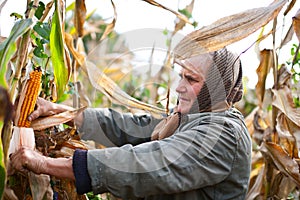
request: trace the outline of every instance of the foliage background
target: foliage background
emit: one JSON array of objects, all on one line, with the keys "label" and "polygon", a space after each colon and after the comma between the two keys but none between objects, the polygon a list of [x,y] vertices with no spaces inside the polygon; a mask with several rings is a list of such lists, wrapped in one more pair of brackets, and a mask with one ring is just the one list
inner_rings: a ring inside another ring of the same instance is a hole
[{"label": "foliage background", "polygon": [[[177,97],[170,95],[170,83],[174,81],[170,77],[170,71],[171,63],[167,53],[156,77],[148,73],[136,75],[135,57],[131,54],[121,55],[129,50],[125,42],[114,29],[117,18],[116,9],[112,18],[109,22],[95,13],[87,13],[85,8],[84,1],[76,1],[67,7],[65,1],[59,0],[45,2],[36,0],[28,3],[26,13],[13,13],[16,22],[8,38],[1,38],[0,44],[1,84],[5,90],[1,94],[2,98],[7,91],[9,97],[3,99],[3,103],[14,105],[28,74],[34,66],[42,66],[43,72],[43,80],[40,96],[51,101],[71,105],[76,109],[83,106],[100,107],[113,107],[122,111],[138,112],[145,110],[156,114],[168,111],[169,105],[175,104]],[[295,13],[290,12],[296,1],[281,1],[283,8],[278,10],[270,7],[263,10],[263,15],[257,17],[257,21],[245,23],[247,27],[240,26],[235,32],[231,32],[239,23],[246,19],[237,16],[233,18],[228,30],[218,30],[212,34],[203,31],[206,36],[210,36],[214,40],[222,38],[227,34],[231,36],[230,40],[219,40],[219,44],[233,43],[255,32],[246,28],[251,26],[260,31],[257,42],[248,46],[256,45],[260,63],[256,70],[258,81],[254,89],[245,87],[245,95],[243,99],[237,106],[244,114],[253,142],[253,161],[251,177],[247,199],[299,199],[300,176],[299,171],[299,129],[300,125],[299,106],[299,89],[300,63],[299,44],[289,44],[293,35],[299,36],[299,12]],[[103,196],[90,194],[80,196],[76,194],[73,183],[67,180],[58,180],[51,177],[51,185],[41,184],[46,178],[41,176],[33,177],[39,184],[31,183],[32,177],[21,175],[6,177],[7,151],[13,128],[13,124],[9,116],[13,109],[1,110],[2,121],[1,128],[2,149],[0,149],[1,166],[0,171],[1,176],[0,195],[3,199],[28,198],[38,199],[34,191],[44,198],[50,190],[53,194],[62,198],[81,199],[115,198],[108,194]],[[76,134],[76,127],[64,125],[62,122],[49,126],[49,121],[45,121],[43,131],[35,131],[37,148],[46,155],[55,157],[70,156],[75,148],[106,148],[100,145],[80,140]],[[167,30],[163,31],[166,41],[166,48],[171,44],[174,33],[181,30],[188,22],[196,27],[192,14],[194,0],[189,2],[185,8],[174,11],[154,1],[148,0],[149,6],[155,6],[165,11],[171,12],[177,20],[173,30]],[[93,60],[90,52],[100,44],[103,57],[94,65],[98,68],[93,68],[84,62],[86,58]],[[281,52],[281,48],[286,45],[290,45],[290,58],[282,63],[278,62]],[[285,32],[279,34],[279,30],[283,30],[282,26],[277,27],[279,21],[284,22],[287,17],[292,18],[292,23],[284,25],[290,28]],[[212,49],[219,48],[200,39],[201,30],[192,35],[205,45]],[[264,48],[262,41],[267,38],[273,40],[275,45],[271,48]],[[266,80],[271,77],[274,83],[271,88],[266,88]],[[99,81],[90,76],[91,72],[104,78]],[[149,64],[153,62],[153,54],[149,53]],[[62,120],[69,120],[75,116],[70,114]],[[217,26],[213,23],[206,28],[210,30]],[[281,38],[280,43],[275,42],[275,36]],[[248,14],[255,16],[257,13],[253,11]],[[221,18],[220,24],[224,24],[225,19]],[[114,9],[114,4],[112,0],[111,5]]]}]

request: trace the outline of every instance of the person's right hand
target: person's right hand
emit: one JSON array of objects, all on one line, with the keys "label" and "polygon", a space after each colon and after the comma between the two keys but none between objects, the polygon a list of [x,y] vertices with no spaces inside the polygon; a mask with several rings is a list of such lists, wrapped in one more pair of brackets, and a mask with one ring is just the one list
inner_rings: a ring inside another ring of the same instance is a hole
[{"label": "person's right hand", "polygon": [[[18,151],[9,155],[10,161],[10,167],[11,167],[16,170],[20,171],[24,173],[28,172],[28,170],[33,172],[37,174],[40,174],[46,171],[46,160],[51,158],[48,158],[44,156],[40,153],[36,151],[26,147],[21,147]],[[9,172],[12,173],[14,172]]]}]

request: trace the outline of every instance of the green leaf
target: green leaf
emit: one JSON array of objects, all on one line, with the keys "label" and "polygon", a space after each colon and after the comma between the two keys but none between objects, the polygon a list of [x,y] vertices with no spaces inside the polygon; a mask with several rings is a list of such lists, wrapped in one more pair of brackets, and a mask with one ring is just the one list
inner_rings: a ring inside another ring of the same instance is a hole
[{"label": "green leaf", "polygon": [[32,23],[32,19],[24,19],[17,21],[14,25],[9,36],[4,42],[0,44],[0,83],[3,87],[7,88],[6,75],[7,65],[9,61],[15,52],[16,50],[16,43],[17,39],[29,30]]},{"label": "green leaf", "polygon": [[57,94],[58,100],[64,93],[64,91],[68,82],[68,76],[69,78],[68,70],[66,66],[65,59],[64,45],[61,19],[59,13],[60,13],[58,4],[57,0],[55,2],[55,11],[52,19],[52,23],[50,35],[50,47],[51,57],[53,68],[55,78],[55,82],[57,87]]},{"label": "green leaf", "polygon": [[70,4],[69,5],[66,9],[67,13],[69,11],[71,11],[75,10],[75,1],[74,1]]},{"label": "green leaf", "polygon": [[40,58],[47,58],[48,56],[48,55],[44,53],[44,49],[39,46],[35,48],[33,52],[35,56],[39,57]]},{"label": "green leaf", "polygon": [[51,31],[48,23],[44,23],[38,22],[33,28],[41,37],[49,41],[49,39],[50,31]]},{"label": "green leaf", "polygon": [[43,15],[43,13],[45,9],[45,4],[44,3],[40,1],[39,4],[39,5],[35,13],[35,15],[39,20]]},{"label": "green leaf", "polygon": [[181,9],[177,10],[180,11],[178,12],[184,15],[189,19],[193,16],[192,15],[187,9]]},{"label": "green leaf", "polygon": [[[2,144],[1,136],[0,139],[0,198],[1,200],[3,195],[5,183],[6,177],[6,173],[4,160]],[[0,121],[0,131],[2,132],[3,123],[4,122]]]},{"label": "green leaf", "polygon": [[23,16],[20,14],[14,12],[10,14],[10,17],[15,17],[15,19],[23,19]]}]

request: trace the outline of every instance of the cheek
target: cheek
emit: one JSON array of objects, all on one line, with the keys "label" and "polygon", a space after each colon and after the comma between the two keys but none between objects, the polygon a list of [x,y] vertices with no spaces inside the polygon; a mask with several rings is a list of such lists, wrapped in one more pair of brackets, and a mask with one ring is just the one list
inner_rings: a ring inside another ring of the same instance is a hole
[{"label": "cheek", "polygon": [[193,92],[195,95],[196,96],[199,94],[201,89],[203,85],[203,82],[198,82],[200,83],[196,83],[192,85],[192,88]]}]

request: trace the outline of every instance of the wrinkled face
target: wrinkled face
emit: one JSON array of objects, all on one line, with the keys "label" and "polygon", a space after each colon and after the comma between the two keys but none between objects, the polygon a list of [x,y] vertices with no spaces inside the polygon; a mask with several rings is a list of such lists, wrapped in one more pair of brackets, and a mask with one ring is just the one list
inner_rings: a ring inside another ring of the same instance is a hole
[{"label": "wrinkled face", "polygon": [[205,80],[205,76],[209,68],[213,62],[211,54],[204,54],[202,55],[196,56],[185,60],[180,63],[182,67],[180,74],[181,79],[176,89],[176,91],[178,94],[178,103],[177,110],[183,114],[187,114],[190,110],[197,99],[197,96],[200,92]]}]

